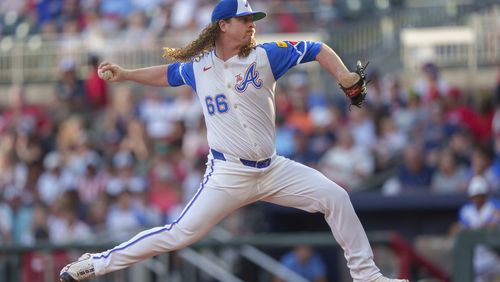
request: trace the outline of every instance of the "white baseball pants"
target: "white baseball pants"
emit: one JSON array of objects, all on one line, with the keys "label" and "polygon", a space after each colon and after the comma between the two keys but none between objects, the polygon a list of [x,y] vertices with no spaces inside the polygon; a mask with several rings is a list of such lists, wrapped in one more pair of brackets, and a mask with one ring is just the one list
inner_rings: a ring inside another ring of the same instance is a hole
[{"label": "white baseball pants", "polygon": [[364,230],[353,208],[346,191],[317,171],[301,164],[280,156],[273,156],[269,166],[262,168],[249,167],[242,164],[237,158],[226,156],[226,160],[216,159],[210,153],[204,178],[196,194],[173,223],[141,232],[131,239],[110,250],[92,255],[96,274],[101,275],[124,268],[132,264],[161,253],[177,250],[187,246],[202,238],[216,224],[236,209],[259,200],[304,210],[310,212],[322,212],[335,238],[343,249],[350,273],[354,281],[359,282],[373,281],[381,275],[373,260],[373,254]]}]

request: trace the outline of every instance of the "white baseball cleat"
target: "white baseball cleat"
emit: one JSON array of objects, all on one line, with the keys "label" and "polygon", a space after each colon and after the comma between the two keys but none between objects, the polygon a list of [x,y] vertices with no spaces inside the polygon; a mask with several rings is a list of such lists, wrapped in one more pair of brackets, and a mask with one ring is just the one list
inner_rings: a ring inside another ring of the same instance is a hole
[{"label": "white baseball cleat", "polygon": [[95,277],[94,264],[93,266],[92,254],[86,253],[79,258],[76,262],[73,262],[67,265],[61,270],[60,275],[60,282],[69,282],[82,281],[90,278]]},{"label": "white baseball cleat", "polygon": [[382,276],[373,281],[374,282],[409,282],[409,280],[405,279],[392,279]]}]

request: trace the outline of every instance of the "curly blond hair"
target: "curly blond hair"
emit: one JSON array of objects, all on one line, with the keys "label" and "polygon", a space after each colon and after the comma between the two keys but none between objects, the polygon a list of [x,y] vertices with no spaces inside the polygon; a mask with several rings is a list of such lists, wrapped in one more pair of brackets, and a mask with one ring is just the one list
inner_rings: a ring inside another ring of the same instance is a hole
[{"label": "curly blond hair", "polygon": [[[163,50],[164,52],[162,57],[168,59],[178,62],[185,62],[193,60],[197,60],[210,52],[215,46],[215,42],[219,35],[221,31],[218,22],[214,22],[216,23],[211,23],[202,30],[198,37],[186,46],[182,48],[178,48],[164,47]],[[256,46],[255,38],[252,38],[251,42],[247,45],[242,47],[238,55],[241,57],[247,57],[252,49]]]}]

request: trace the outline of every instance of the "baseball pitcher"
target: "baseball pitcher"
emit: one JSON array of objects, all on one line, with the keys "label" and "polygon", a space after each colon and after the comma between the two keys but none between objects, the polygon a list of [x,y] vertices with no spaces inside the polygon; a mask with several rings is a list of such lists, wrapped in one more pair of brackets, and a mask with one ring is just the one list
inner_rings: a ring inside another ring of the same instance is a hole
[{"label": "baseball pitcher", "polygon": [[181,249],[199,240],[223,218],[240,207],[258,201],[263,201],[313,212],[323,213],[333,235],[344,251],[350,273],[355,282],[408,281],[384,278],[373,260],[373,254],[364,230],[344,189],[315,170],[275,154],[275,82],[295,65],[316,61],[337,80],[353,105],[360,106],[366,94],[366,85],[363,65],[359,64],[355,72],[350,72],[333,50],[323,43],[304,41],[281,41],[256,45],[254,37],[256,29],[255,22],[265,17],[266,13],[253,11],[246,0],[221,0],[212,11],[211,22],[194,41],[184,48],[164,48],[164,56],[173,59],[176,63],[130,70],[108,62],[100,64],[99,71],[102,78],[113,82],[129,80],[148,85],[159,86],[172,86],[189,85],[197,94],[202,105],[207,129],[207,136],[210,149],[206,172],[197,192],[176,220],[170,224],[141,232],[128,241],[101,253],[85,254],[79,260],[68,265],[61,271],[60,280],[66,282],[83,280],[118,270],[161,253]]}]

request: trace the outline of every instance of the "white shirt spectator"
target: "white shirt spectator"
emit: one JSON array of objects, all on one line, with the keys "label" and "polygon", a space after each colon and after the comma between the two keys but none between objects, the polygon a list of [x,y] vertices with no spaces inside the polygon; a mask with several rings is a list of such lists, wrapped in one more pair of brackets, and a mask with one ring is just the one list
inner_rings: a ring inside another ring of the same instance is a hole
[{"label": "white shirt spectator", "polygon": [[73,175],[67,170],[63,169],[59,174],[54,171],[47,171],[42,174],[38,180],[37,184],[37,188],[39,195],[41,199],[44,203],[49,205],[53,203],[56,198],[64,191],[71,188],[75,185]]},{"label": "white shirt spectator", "polygon": [[353,138],[348,129],[343,129],[339,131],[339,140],[335,146],[328,150],[320,161],[321,170],[325,175],[345,188],[349,190],[356,189],[358,185],[372,173],[374,169],[374,160],[371,154],[362,147],[356,147],[353,142]]},{"label": "white shirt spectator", "polygon": [[80,220],[75,220],[72,224],[67,220],[63,218],[51,217],[48,222],[49,230],[49,237],[52,244],[65,244],[78,242],[79,243],[92,240],[93,234],[89,226]]},{"label": "white shirt spectator", "polygon": [[115,204],[110,210],[107,217],[107,226],[113,240],[117,241],[121,241],[128,238],[133,234],[140,230],[144,225],[146,219],[144,214],[142,213],[141,209],[135,208],[132,203],[132,199],[129,192],[126,191],[119,194]]},{"label": "white shirt spectator", "polygon": [[172,11],[171,26],[176,29],[180,29],[188,27],[193,21],[194,12],[192,12],[196,10],[196,5],[197,3],[193,0],[185,0],[181,1],[176,1],[172,7]]},{"label": "white shirt spectator", "polygon": [[[139,111],[141,120],[145,123],[148,136],[154,139],[159,139],[167,137],[173,130],[174,126],[173,121],[175,120],[174,111],[172,104],[167,101],[163,100],[159,96],[153,97],[149,96],[149,97],[142,101],[139,107]],[[160,95],[158,94],[151,94],[154,95]]]},{"label": "white shirt spectator", "polygon": [[[498,226],[500,223],[500,208],[494,201],[487,199],[489,190],[488,183],[485,178],[478,176],[474,176],[471,181],[468,188],[468,194],[471,199],[471,203],[467,204],[461,208],[459,215],[459,220],[462,226],[467,229],[479,229],[494,225]],[[477,245],[474,250],[474,257],[473,261],[475,273],[476,273],[475,282],[481,282],[492,281],[495,279],[491,279],[500,273],[500,259],[496,253],[488,247],[484,245]],[[477,204],[478,200],[476,197],[484,197],[482,206],[478,208]]]}]

